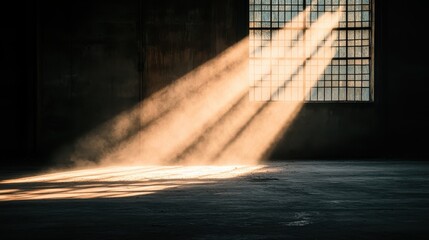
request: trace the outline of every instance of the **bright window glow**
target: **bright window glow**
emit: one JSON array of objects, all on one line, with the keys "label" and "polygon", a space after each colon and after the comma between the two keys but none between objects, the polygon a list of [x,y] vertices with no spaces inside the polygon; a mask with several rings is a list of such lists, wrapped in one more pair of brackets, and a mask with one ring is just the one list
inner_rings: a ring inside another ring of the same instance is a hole
[{"label": "bright window glow", "polygon": [[[356,102],[373,100],[372,59],[373,44],[372,33],[372,0],[249,0],[249,99],[255,101],[295,101],[299,100],[314,101],[339,101]],[[342,12],[338,26],[332,29],[331,33],[335,40],[332,46],[335,50],[335,55],[328,66],[322,62],[327,56],[317,56],[321,61],[309,61],[308,46],[321,46],[323,42],[315,42],[313,38],[305,34],[321,16],[328,12],[334,12],[338,10]],[[324,68],[324,73],[319,75],[316,83],[312,82],[313,71],[320,72],[317,68]],[[298,69],[291,74],[286,70],[299,64]],[[302,18],[298,17],[303,11],[308,11]]]}]

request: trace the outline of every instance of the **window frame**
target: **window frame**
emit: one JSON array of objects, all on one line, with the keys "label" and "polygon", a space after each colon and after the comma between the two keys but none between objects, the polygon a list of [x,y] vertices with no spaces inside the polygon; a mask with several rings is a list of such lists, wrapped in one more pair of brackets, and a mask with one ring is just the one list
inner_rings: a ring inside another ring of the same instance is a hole
[{"label": "window frame", "polygon": [[[346,27],[338,27],[333,30],[342,30],[346,31],[355,30],[369,30],[369,46],[369,52],[368,57],[362,57],[359,59],[367,60],[369,61],[368,66],[369,70],[368,75],[369,75],[368,80],[357,80],[361,82],[360,88],[355,86],[356,80],[350,80],[351,74],[348,72],[349,60],[355,60],[359,57],[350,57],[347,52],[346,57],[340,59],[345,60],[347,64],[341,65],[346,67],[346,73],[345,88],[346,89],[345,99],[340,100],[340,94],[338,93],[338,100],[328,99],[327,101],[325,96],[323,100],[317,99],[305,99],[304,103],[371,103],[375,101],[375,56],[375,28],[376,24],[375,15],[375,0],[369,0],[369,25],[366,27],[350,27],[349,25],[348,12],[350,11],[348,7],[351,0],[345,0],[346,8],[345,12],[346,16]],[[270,5],[270,27],[262,26],[262,18],[261,21],[261,26],[257,27],[251,26],[251,19],[250,19],[252,0],[248,0],[248,12],[249,16],[248,23],[248,29],[249,35],[251,30],[256,30],[267,29],[271,31],[271,35],[278,27],[273,27],[273,19],[272,21],[273,12],[272,8],[273,0],[268,0]],[[368,88],[369,96],[368,100],[363,100],[363,93],[361,93],[361,100],[353,95],[353,99],[349,99],[349,95],[347,91],[352,88],[355,92],[356,87],[361,89]],[[272,101],[279,102],[296,101],[294,100],[273,100],[273,96],[271,94],[268,100],[252,100],[255,101]],[[306,9],[308,0],[296,0],[296,3],[304,7],[301,9]],[[363,82],[369,81],[368,87],[364,87]],[[340,88],[340,84],[336,87],[330,85],[331,92],[333,88]],[[351,38],[346,38],[347,45],[345,49],[349,49],[348,40]],[[350,81],[355,81],[352,86],[349,85]],[[365,46],[361,44],[362,45],[354,45],[354,47]],[[335,60],[339,60],[337,56],[332,59]],[[327,89],[328,87],[324,86],[321,89]],[[298,13],[304,10],[297,10]],[[339,5],[342,0],[338,0]],[[353,4],[359,4],[354,1]],[[250,63],[249,61],[249,67],[252,67]],[[259,0],[262,4],[263,0]],[[359,1],[363,4],[363,0]],[[365,22],[361,20],[360,23]],[[249,60],[251,57],[249,53]],[[356,73],[351,73],[355,75],[356,77]],[[362,71],[362,77],[364,74]],[[324,71],[323,75],[325,75]]]}]

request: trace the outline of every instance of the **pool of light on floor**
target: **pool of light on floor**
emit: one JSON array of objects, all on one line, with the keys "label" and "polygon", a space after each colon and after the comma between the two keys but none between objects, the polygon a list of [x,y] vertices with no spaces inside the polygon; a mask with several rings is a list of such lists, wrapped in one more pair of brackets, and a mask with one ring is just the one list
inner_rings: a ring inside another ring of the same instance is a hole
[{"label": "pool of light on floor", "polygon": [[105,167],[90,169],[68,171],[64,171],[8,180],[0,181],[0,201],[28,200],[57,199],[79,199],[132,197],[152,194],[167,189],[193,184],[205,184],[214,183],[220,180],[235,178],[257,172],[265,166],[259,165],[255,166],[239,165],[230,165],[228,166],[127,166]]}]

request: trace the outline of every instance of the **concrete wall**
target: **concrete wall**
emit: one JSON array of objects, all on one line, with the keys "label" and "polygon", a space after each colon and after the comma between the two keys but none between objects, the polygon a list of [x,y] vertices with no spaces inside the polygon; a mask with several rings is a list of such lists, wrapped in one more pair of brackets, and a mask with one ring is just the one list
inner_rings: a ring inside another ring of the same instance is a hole
[{"label": "concrete wall", "polygon": [[385,124],[387,129],[386,140],[389,144],[387,148],[389,155],[401,157],[413,156],[425,159],[429,157],[428,145],[426,140],[429,135],[429,96],[428,92],[429,82],[429,62],[428,58],[429,54],[428,41],[425,35],[427,31],[427,22],[428,14],[426,9],[419,6],[419,2],[415,0],[406,2],[405,9],[403,1],[390,1],[384,0],[385,4],[385,18],[383,22],[384,29],[382,42],[380,44],[383,48],[382,65],[382,87],[387,114]]},{"label": "concrete wall", "polygon": [[2,153],[1,162],[13,162],[17,160],[28,159],[35,155],[35,120],[36,102],[35,95],[37,90],[36,83],[36,34],[35,13],[36,5],[34,1],[13,2],[6,2],[2,4],[2,14],[0,14],[0,25],[2,38],[0,36],[0,64],[1,68],[0,87],[0,125],[2,128],[0,138],[1,138],[0,151]]},{"label": "concrete wall", "polygon": [[39,28],[40,33],[39,42],[40,53],[39,80],[39,116],[37,141],[40,154],[49,158],[53,154],[60,155],[69,151],[73,141],[101,123],[108,120],[117,114],[135,105],[139,100],[140,88],[140,81],[138,67],[137,23],[139,8],[138,2],[133,0],[110,1],[68,1],[39,1]]},{"label": "concrete wall", "polygon": [[247,35],[247,15],[246,0],[213,0],[205,1],[195,0],[175,1],[169,0],[161,3],[156,1],[144,1],[142,13],[144,70],[144,90],[146,96],[165,86],[218,54]]},{"label": "concrete wall", "polygon": [[[2,108],[7,118],[2,118],[2,126],[6,126],[3,139],[9,140],[0,148],[12,158],[18,154],[27,159],[31,156],[46,159],[63,151],[77,138],[96,126],[137,103],[146,96],[165,86],[241,39],[247,34],[247,0],[221,0],[141,1],[137,0],[45,1],[29,0],[7,4],[8,14],[2,16],[1,22],[7,37],[2,39],[2,63],[5,79],[2,83]],[[376,0],[376,33],[375,102],[355,104],[317,103],[306,104],[271,155],[271,159],[320,158],[348,158],[409,157],[424,158],[429,156],[425,142],[416,139],[427,136],[428,128],[426,83],[429,78],[426,68],[427,51],[426,42],[421,32],[424,28],[424,11],[420,8],[404,11],[403,1]]]}]

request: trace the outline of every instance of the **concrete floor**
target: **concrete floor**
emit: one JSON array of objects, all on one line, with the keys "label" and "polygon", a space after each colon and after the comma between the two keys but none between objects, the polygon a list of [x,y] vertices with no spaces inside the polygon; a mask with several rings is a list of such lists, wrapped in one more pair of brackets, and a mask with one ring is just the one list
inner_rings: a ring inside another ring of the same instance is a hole
[{"label": "concrete floor", "polygon": [[[377,161],[298,161],[294,162],[270,163],[261,171],[256,171],[236,177],[179,185],[154,192],[150,194],[115,198],[7,201],[0,201],[0,239],[199,239],[382,239],[429,239],[429,163],[421,162]],[[8,179],[15,175],[28,174],[25,172],[0,170],[2,180]],[[1,182],[0,190],[7,192],[13,185]],[[41,185],[34,184],[33,189]]]}]

